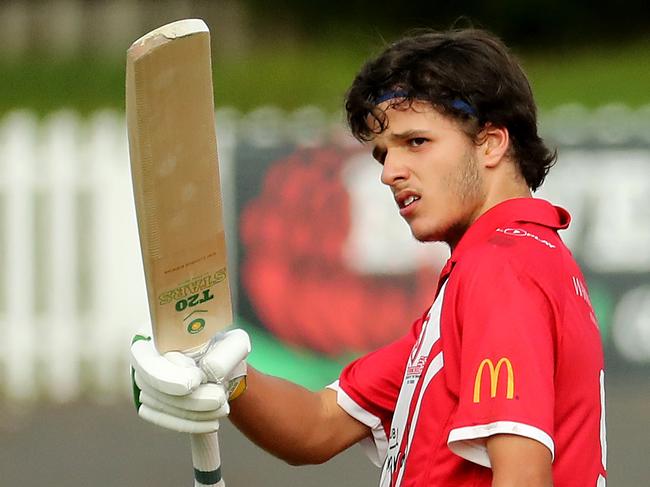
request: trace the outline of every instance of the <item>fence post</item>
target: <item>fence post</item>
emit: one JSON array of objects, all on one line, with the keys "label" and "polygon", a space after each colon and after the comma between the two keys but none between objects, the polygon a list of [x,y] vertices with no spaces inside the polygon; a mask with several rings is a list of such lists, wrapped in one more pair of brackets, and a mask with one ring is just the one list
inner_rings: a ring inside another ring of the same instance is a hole
[{"label": "fence post", "polygon": [[45,256],[46,278],[45,314],[40,318],[42,334],[46,339],[42,341],[41,354],[44,366],[45,387],[51,397],[60,403],[74,399],[80,391],[80,337],[84,336],[76,310],[76,299],[78,283],[77,234],[76,216],[77,202],[77,186],[73,183],[77,172],[79,155],[80,122],[73,112],[58,112],[47,119],[44,126],[40,160],[44,163],[45,185],[44,189],[47,220],[44,224],[47,241],[43,247]]},{"label": "fence post", "polygon": [[0,325],[2,339],[2,358],[4,362],[5,395],[11,400],[28,400],[36,396],[35,347],[42,338],[36,336],[34,325],[34,188],[33,182],[35,158],[34,148],[37,141],[37,122],[33,116],[25,112],[13,112],[5,118],[0,128],[0,154],[5,154],[0,163],[0,178],[4,200],[3,230],[6,252],[3,264],[5,299],[5,308]]}]

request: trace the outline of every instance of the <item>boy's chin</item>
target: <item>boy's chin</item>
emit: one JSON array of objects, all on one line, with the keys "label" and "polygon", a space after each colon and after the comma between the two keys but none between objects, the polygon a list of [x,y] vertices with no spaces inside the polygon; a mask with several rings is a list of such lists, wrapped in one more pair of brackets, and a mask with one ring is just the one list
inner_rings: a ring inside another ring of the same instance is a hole
[{"label": "boy's chin", "polygon": [[430,242],[443,242],[452,245],[457,242],[460,236],[458,231],[453,228],[418,227],[412,224],[411,229],[412,236],[418,241],[423,243]]}]

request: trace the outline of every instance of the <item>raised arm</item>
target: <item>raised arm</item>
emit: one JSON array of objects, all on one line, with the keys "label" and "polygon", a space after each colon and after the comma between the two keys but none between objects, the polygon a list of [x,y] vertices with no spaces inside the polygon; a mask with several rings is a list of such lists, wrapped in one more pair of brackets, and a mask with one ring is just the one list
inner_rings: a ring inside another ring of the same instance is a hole
[{"label": "raised arm", "polygon": [[250,367],[248,373],[248,386],[246,392],[231,403],[230,419],[251,441],[275,456],[293,465],[315,464],[324,462],[370,434],[369,428],[350,416],[337,404],[335,391],[326,389],[314,393],[289,381],[266,375]]}]

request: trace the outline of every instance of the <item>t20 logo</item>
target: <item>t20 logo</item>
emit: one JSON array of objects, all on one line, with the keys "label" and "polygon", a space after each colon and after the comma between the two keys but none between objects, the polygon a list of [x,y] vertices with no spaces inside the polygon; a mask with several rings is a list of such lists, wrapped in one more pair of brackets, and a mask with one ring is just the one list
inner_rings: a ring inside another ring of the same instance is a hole
[{"label": "t20 logo", "polygon": [[182,299],[178,300],[175,305],[175,309],[179,312],[205,302],[213,299],[215,296],[211,293],[210,289],[206,289],[201,293],[194,294]]}]

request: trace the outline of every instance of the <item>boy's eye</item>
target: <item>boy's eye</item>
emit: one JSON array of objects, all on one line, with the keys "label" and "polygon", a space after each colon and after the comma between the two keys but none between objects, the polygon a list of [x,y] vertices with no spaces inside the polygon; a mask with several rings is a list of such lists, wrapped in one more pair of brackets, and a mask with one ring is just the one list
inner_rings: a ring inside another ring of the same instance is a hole
[{"label": "boy's eye", "polygon": [[408,145],[412,147],[417,147],[422,145],[427,142],[427,139],[423,137],[416,137],[408,140]]}]

